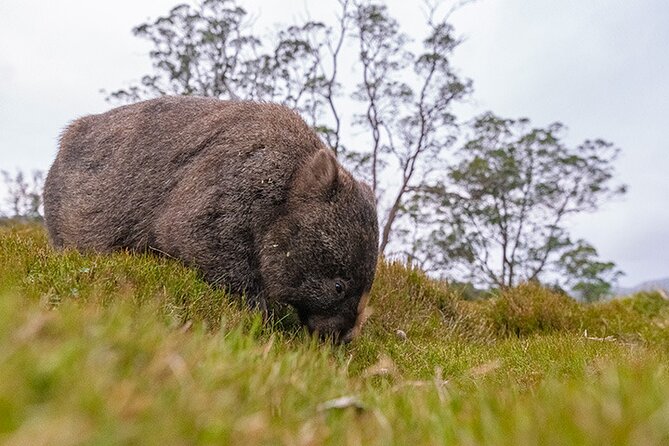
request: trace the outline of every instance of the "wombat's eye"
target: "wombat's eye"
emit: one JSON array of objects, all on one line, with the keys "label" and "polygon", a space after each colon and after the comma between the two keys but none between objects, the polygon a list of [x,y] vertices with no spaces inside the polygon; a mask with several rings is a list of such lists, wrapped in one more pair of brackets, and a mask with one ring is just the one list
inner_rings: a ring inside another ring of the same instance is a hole
[{"label": "wombat's eye", "polygon": [[335,281],[335,289],[338,294],[340,294],[344,291],[344,287],[342,283],[339,281]]}]

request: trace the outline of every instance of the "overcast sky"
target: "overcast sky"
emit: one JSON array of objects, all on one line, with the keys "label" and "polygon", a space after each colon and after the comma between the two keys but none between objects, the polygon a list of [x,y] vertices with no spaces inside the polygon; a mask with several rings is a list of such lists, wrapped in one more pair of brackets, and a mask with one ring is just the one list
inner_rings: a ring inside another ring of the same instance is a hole
[{"label": "overcast sky", "polygon": [[[598,248],[603,259],[614,260],[627,275],[620,281],[623,286],[669,275],[669,157],[667,139],[669,124],[669,2],[662,0],[480,0],[457,11],[451,18],[457,32],[465,38],[452,60],[460,73],[474,81],[474,94],[471,103],[461,109],[464,116],[490,110],[504,117],[529,117],[536,126],[559,120],[567,125],[569,143],[597,137],[612,141],[624,151],[617,165],[620,179],[630,186],[628,194],[594,214],[580,216],[569,225],[574,236],[586,238]],[[113,2],[0,0],[0,169],[47,169],[55,155],[58,133],[73,118],[110,109],[99,89],[119,89],[150,71],[148,44],[132,36],[131,27],[166,13],[177,0],[117,0]],[[257,17],[256,29],[269,31],[273,22],[290,23],[306,16],[326,20],[334,15],[334,2],[319,0],[262,2],[258,0],[240,0],[240,4]],[[416,34],[425,19],[417,3],[393,0],[386,3],[408,34]]]}]

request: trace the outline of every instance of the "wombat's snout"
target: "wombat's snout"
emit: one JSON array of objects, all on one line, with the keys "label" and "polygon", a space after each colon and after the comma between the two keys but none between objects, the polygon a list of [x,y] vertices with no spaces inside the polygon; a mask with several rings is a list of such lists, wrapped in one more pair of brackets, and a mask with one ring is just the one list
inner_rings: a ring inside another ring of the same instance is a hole
[{"label": "wombat's snout", "polygon": [[304,322],[311,333],[316,333],[322,339],[330,338],[337,343],[349,343],[355,336],[354,329],[355,321],[348,321],[341,316],[337,315],[332,317],[316,315],[310,315],[305,318]]},{"label": "wombat's snout", "polygon": [[357,337],[363,325],[371,313],[371,309],[367,305],[370,297],[369,293],[365,293],[359,300],[357,308],[357,315],[353,318],[340,314],[332,316],[314,315],[309,315],[299,312],[302,323],[306,325],[311,333],[316,333],[322,338],[332,338],[334,342],[343,344],[348,343]]}]

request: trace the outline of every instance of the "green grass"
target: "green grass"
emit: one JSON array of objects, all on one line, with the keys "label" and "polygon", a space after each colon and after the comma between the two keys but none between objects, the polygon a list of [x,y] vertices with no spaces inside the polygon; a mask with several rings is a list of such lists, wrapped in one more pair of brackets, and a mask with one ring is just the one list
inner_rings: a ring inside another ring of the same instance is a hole
[{"label": "green grass", "polygon": [[[125,444],[308,444],[462,444],[466,445],[571,444],[667,444],[669,440],[669,303],[651,292],[612,302],[584,306],[537,286],[524,285],[487,300],[468,301],[450,288],[400,264],[381,264],[370,303],[374,310],[360,338],[345,347],[319,343],[298,326],[289,312],[265,325],[258,315],[245,310],[240,301],[208,286],[192,271],[171,260],[148,255],[99,255],[52,251],[40,227],[15,225],[0,227],[0,444],[16,445]],[[355,405],[330,409],[323,404],[338,397],[351,397]]]}]

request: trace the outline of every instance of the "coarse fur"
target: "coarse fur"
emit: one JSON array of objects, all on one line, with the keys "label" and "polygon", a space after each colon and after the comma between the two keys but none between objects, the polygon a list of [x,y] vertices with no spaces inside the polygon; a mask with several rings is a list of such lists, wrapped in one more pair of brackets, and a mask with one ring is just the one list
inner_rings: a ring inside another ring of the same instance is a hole
[{"label": "coarse fur", "polygon": [[200,270],[207,281],[248,297],[262,307],[270,300],[292,304],[310,330],[348,342],[359,330],[377,262],[378,228],[375,200],[370,188],[354,179],[299,116],[286,107],[274,104],[192,97],[164,97],[114,109],[102,114],[83,117],[73,122],[61,136],[60,149],[46,179],[44,195],[45,219],[53,246],[108,252],[116,249],[151,250],[175,257]]}]

